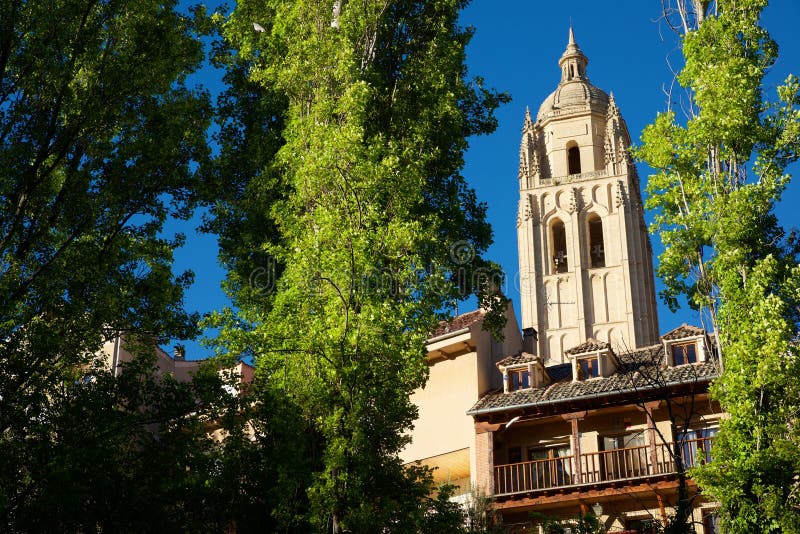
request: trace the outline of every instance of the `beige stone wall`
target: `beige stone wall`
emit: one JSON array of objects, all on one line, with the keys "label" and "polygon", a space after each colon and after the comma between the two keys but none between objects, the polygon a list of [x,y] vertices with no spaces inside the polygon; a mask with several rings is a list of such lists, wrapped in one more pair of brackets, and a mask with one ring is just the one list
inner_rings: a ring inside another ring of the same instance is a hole
[{"label": "beige stone wall", "polygon": [[405,462],[424,459],[467,447],[473,442],[474,430],[473,419],[465,413],[478,400],[477,353],[473,351],[448,360],[441,360],[431,365],[429,379],[424,389],[418,390],[411,396],[411,401],[419,408],[419,415],[412,433],[412,442],[401,452],[401,459]]},{"label": "beige stone wall", "polygon": [[581,173],[596,171],[605,168],[603,142],[606,119],[605,115],[587,112],[579,115],[574,115],[561,119],[547,121],[540,125],[543,135],[548,166],[551,178],[566,177],[568,173],[567,158],[567,151],[569,147],[577,145],[580,151]]},{"label": "beige stone wall", "polygon": [[[166,374],[172,374],[178,381],[190,381],[200,364],[199,360],[191,360],[185,361],[175,360],[159,347],[155,345],[154,349],[156,357],[156,376],[160,377]],[[119,365],[129,362],[133,359],[133,355],[126,349],[124,338],[116,338],[104,343],[99,355],[103,361],[107,369],[112,370],[116,361],[117,373],[121,372],[124,367]]]},{"label": "beige stone wall", "polygon": [[[627,175],[601,177],[577,183],[544,186],[522,191],[522,202],[534,206],[519,218],[518,240],[520,261],[523,328],[534,326],[539,332],[539,352],[553,363],[563,363],[563,351],[592,338],[610,342],[615,350],[622,351],[648,345],[658,339],[650,248],[644,225],[639,220],[638,193],[626,203],[619,203],[621,191],[629,191],[635,186]],[[605,267],[591,267],[589,252],[588,219],[597,216],[602,221]],[[553,258],[552,226],[558,220],[565,226],[568,268],[567,272],[556,273]]]},{"label": "beige stone wall", "polygon": [[469,459],[465,474],[474,481],[477,470],[484,468],[476,452],[475,428],[473,418],[465,413],[488,391],[502,388],[502,376],[495,364],[505,356],[519,352],[522,347],[522,339],[512,305],[510,302],[505,312],[507,321],[503,333],[503,340],[494,340],[489,332],[484,331],[480,320],[466,328],[434,339],[428,346],[430,371],[429,378],[424,388],[413,393],[410,400],[418,407],[419,414],[411,434],[411,442],[400,454],[402,462],[422,461],[427,465],[440,466],[444,477],[446,468],[458,473],[463,467],[453,465],[454,453],[467,450]]}]

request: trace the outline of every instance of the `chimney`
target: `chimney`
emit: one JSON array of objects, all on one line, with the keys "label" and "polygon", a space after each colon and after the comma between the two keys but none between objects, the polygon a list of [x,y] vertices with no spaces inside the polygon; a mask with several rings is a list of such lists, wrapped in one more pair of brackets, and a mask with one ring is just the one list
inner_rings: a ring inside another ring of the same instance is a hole
[{"label": "chimney", "polygon": [[173,352],[174,360],[177,361],[185,361],[185,346],[181,344],[178,344],[174,346]]},{"label": "chimney", "polygon": [[523,351],[532,354],[536,354],[535,343],[538,339],[538,335],[536,329],[532,327],[528,327],[523,329]]}]

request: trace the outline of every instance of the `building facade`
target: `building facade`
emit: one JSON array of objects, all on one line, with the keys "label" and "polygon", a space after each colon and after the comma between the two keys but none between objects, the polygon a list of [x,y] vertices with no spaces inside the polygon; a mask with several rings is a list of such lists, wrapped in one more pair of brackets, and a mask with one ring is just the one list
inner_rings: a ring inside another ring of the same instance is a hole
[{"label": "building facade", "polygon": [[522,342],[513,308],[509,303],[506,317],[507,321],[503,341],[494,340],[490,334],[482,328],[484,313],[480,310],[464,314],[440,326],[430,339],[426,358],[430,372],[426,387],[415,392],[411,399],[420,410],[412,436],[412,442],[402,451],[401,458],[406,462],[418,462],[432,468],[435,481],[440,484],[446,483],[456,486],[456,497],[469,495],[474,481],[473,475],[478,470],[473,417],[465,412],[481,396],[502,386],[502,376],[496,372],[496,364],[508,354],[522,350]]},{"label": "building facade", "polygon": [[[609,532],[646,532],[648,521],[666,522],[677,500],[680,486],[687,489],[697,532],[715,533],[714,504],[706,501],[690,479],[683,483],[687,468],[710,460],[710,446],[722,413],[708,395],[708,383],[720,374],[714,338],[700,328],[684,325],[659,337],[651,247],[643,217],[639,179],[629,155],[630,135],[614,98],[590,83],[587,73],[588,58],[578,46],[571,28],[567,46],[559,61],[560,82],[539,108],[535,120],[528,110],[524,119],[518,177],[520,196],[517,224],[521,286],[522,336],[515,332],[517,322],[510,311],[505,343],[478,342],[481,311],[457,317],[428,342],[431,381],[413,397],[421,412],[404,458],[440,468],[436,480],[454,482],[490,496],[494,507],[510,530],[535,532],[542,517],[567,518],[594,512]],[[461,458],[458,470],[446,459]]]}]

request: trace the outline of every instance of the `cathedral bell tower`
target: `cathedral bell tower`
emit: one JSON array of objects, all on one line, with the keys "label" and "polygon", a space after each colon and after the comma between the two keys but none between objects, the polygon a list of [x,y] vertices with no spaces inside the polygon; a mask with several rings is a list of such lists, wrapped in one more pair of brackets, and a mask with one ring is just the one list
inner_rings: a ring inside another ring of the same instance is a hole
[{"label": "cathedral bell tower", "polygon": [[658,341],[658,329],[651,247],[643,216],[638,176],[629,155],[630,137],[614,98],[590,83],[586,71],[588,59],[576,44],[573,31],[570,27],[568,45],[560,59],[561,81],[540,107],[534,122],[528,109],[523,123],[519,173],[520,200],[517,220],[523,329],[534,328],[538,335],[533,348],[549,364],[566,362],[564,351],[581,344],[592,338],[610,343],[615,351],[641,347]]}]

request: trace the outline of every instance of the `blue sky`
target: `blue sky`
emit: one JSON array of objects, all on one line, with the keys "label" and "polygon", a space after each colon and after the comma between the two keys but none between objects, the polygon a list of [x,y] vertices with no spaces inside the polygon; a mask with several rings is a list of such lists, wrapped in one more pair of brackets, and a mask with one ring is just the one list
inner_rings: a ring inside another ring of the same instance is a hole
[{"label": "blue sky", "polygon": [[[488,217],[494,228],[494,243],[486,255],[501,265],[508,277],[507,292],[514,302],[519,318],[519,294],[515,283],[517,271],[516,213],[518,197],[517,176],[520,133],[526,106],[535,114],[544,98],[554,89],[561,77],[557,62],[566,45],[571,19],[577,42],[589,59],[587,72],[592,83],[608,92],[613,92],[634,142],[638,141],[641,130],[668,106],[664,89],[673,81],[667,60],[677,67],[680,61],[680,51],[674,34],[658,20],[661,14],[660,0],[541,2],[514,0],[475,0],[462,14],[462,23],[475,28],[475,34],[468,50],[468,67],[472,76],[483,76],[488,86],[510,93],[512,100],[498,111],[499,126],[495,134],[471,139],[463,173],[481,200],[488,204]],[[204,313],[224,306],[228,301],[218,284],[224,275],[216,260],[217,248],[213,236],[196,235],[190,223],[169,227],[185,232],[188,238],[184,248],[176,252],[176,272],[192,269],[197,278],[186,299],[186,308]],[[797,24],[800,20],[800,0],[773,0],[765,11],[762,22],[780,46],[780,57],[766,79],[766,96],[774,99],[776,87],[791,73],[800,74],[800,38],[797,34]],[[800,212],[796,208],[800,199],[800,183],[792,183],[777,211],[785,227],[800,227]],[[660,330],[665,332],[684,322],[699,323],[696,314],[687,308],[675,314],[659,303]],[[187,344],[187,357],[193,359],[205,356],[209,351],[193,341]],[[195,81],[215,88],[219,80],[212,71],[205,69]],[[643,165],[638,165],[643,187],[649,172]],[[660,252],[661,244],[657,236],[651,236],[655,254]],[[790,171],[800,174],[800,166],[796,165]],[[466,304],[459,311],[470,311]]]}]

